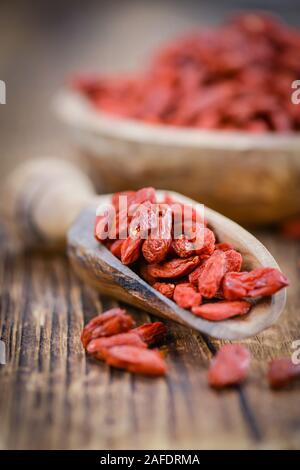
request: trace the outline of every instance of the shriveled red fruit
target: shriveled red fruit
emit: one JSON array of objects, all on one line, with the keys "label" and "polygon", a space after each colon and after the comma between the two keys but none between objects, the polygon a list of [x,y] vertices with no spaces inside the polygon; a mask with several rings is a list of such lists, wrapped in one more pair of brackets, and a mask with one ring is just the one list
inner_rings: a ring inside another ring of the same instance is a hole
[{"label": "shriveled red fruit", "polygon": [[226,262],[226,272],[239,272],[241,268],[243,259],[242,260],[242,256],[240,253],[233,249],[228,249],[230,250],[225,250]]},{"label": "shriveled red fruit", "polygon": [[165,259],[167,255],[172,241],[171,238],[167,239],[155,239],[149,238],[144,241],[142,248],[142,252],[145,258],[148,263],[159,263]]},{"label": "shriveled red fruit", "polygon": [[108,365],[118,368],[125,369],[129,372],[152,376],[161,376],[166,374],[167,370],[166,364],[161,354],[155,350],[144,349],[134,346],[128,346],[125,345],[121,346],[115,346],[107,350],[106,361]]},{"label": "shriveled red fruit", "polygon": [[235,272],[227,273],[224,277],[222,286],[224,298],[228,300],[233,300],[247,298],[253,298],[272,295],[284,287],[288,285],[288,279],[281,272],[274,268],[259,268],[252,271],[237,273]]},{"label": "shriveled red fruit", "polygon": [[219,301],[212,303],[206,303],[199,306],[193,306],[192,311],[195,315],[200,316],[208,320],[214,321],[218,321],[223,320],[240,315],[248,313],[252,305],[246,301]]},{"label": "shriveled red fruit", "polygon": [[125,333],[122,333],[107,337],[102,337],[94,339],[89,342],[87,346],[87,352],[92,355],[96,358],[101,360],[105,360],[107,356],[107,350],[115,346],[125,345],[129,346],[133,346],[141,348],[147,348],[147,344],[141,339],[139,335],[135,333],[132,330]]},{"label": "shriveled red fruit", "polygon": [[128,331],[136,325],[132,317],[125,312],[127,311],[119,308],[113,308],[93,318],[84,328],[82,332],[81,339],[82,343],[85,348],[91,340],[96,338],[114,335],[119,333]]},{"label": "shriveled red fruit", "polygon": [[183,276],[190,273],[199,264],[200,260],[199,256],[196,256],[184,259],[178,258],[180,259],[173,259],[169,261],[166,261],[160,264],[149,264],[145,269],[149,275],[155,278],[175,278]]},{"label": "shriveled red fruit", "polygon": [[172,243],[173,248],[179,257],[185,258],[194,255],[203,255],[207,254],[209,255],[213,253],[215,245],[215,236],[213,232],[209,229],[205,227],[200,227],[190,237],[184,234],[180,235],[178,239],[175,239]]},{"label": "shriveled red fruit", "polygon": [[201,273],[203,271],[205,262],[209,259],[210,255],[204,255],[200,257],[200,263],[196,268],[196,269],[191,272],[188,277],[190,283],[196,287],[198,287],[198,280]]},{"label": "shriveled red fruit", "polygon": [[171,283],[158,282],[154,282],[154,283],[152,287],[168,298],[172,300],[174,292],[175,288],[175,284]]},{"label": "shriveled red fruit", "polygon": [[124,240],[115,240],[110,246],[110,248],[109,248],[113,255],[120,259],[121,259],[121,251]]},{"label": "shriveled red fruit", "polygon": [[226,252],[226,251],[233,250],[234,248],[234,246],[230,243],[224,242],[220,242],[222,243],[216,243],[215,245],[215,249],[218,250]]},{"label": "shriveled red fruit", "polygon": [[139,336],[146,344],[151,346],[152,345],[162,340],[166,334],[167,330],[166,326],[161,322],[152,322],[154,323],[150,323],[142,325],[131,330],[133,334],[135,334]]},{"label": "shriveled red fruit", "polygon": [[188,283],[182,283],[176,285],[174,293],[174,300],[181,308],[185,309],[189,309],[193,307],[201,305],[202,299],[201,294],[197,290],[192,284]]},{"label": "shriveled red fruit", "polygon": [[134,239],[129,236],[126,240],[123,241],[121,248],[121,259],[122,263],[126,265],[134,263],[138,259],[140,255],[140,250],[143,242],[144,241],[139,238]]},{"label": "shriveled red fruit", "polygon": [[246,379],[250,364],[250,353],[246,347],[239,344],[226,344],[220,348],[212,360],[208,373],[208,381],[211,386],[217,388],[222,388],[227,386],[239,384]]},{"label": "shriveled red fruit", "polygon": [[290,383],[297,379],[300,380],[300,364],[294,365],[290,358],[279,358],[281,359],[276,359],[270,362],[267,377],[270,387],[277,389],[282,388],[286,386]]},{"label": "shriveled red fruit", "polygon": [[204,262],[203,268],[199,275],[198,280],[198,289],[201,295],[206,298],[213,298],[218,291],[223,277],[226,271],[227,262],[226,253],[219,251],[215,251],[205,263]]}]

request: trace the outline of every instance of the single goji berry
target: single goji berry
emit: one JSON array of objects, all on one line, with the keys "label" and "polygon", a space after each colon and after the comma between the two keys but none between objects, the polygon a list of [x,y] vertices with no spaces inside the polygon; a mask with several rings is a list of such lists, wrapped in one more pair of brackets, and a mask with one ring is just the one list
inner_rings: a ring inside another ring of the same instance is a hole
[{"label": "single goji berry", "polygon": [[[171,283],[156,282],[154,282],[152,287],[168,298],[172,300],[175,288],[175,284]],[[153,278],[154,280],[155,281],[155,278]]]},{"label": "single goji berry", "polygon": [[110,246],[109,248],[113,255],[120,259],[121,259],[121,251],[124,240],[115,240]]},{"label": "single goji berry", "polygon": [[290,358],[279,358],[281,359],[276,359],[272,361],[269,365],[268,374],[267,376],[269,384],[272,388],[282,388],[284,387],[293,381],[300,378],[300,364],[293,364]]},{"label": "single goji berry", "polygon": [[144,241],[139,238],[134,239],[129,236],[126,240],[123,241],[121,248],[121,259],[122,263],[126,265],[134,263],[138,259],[140,255],[140,250],[143,242]]},{"label": "single goji berry", "polygon": [[252,271],[237,273],[235,272],[227,273],[224,277],[222,286],[223,290],[224,298],[228,300],[233,300],[245,298],[253,298],[272,295],[282,288],[288,285],[288,280],[281,272],[274,268],[259,268]]},{"label": "single goji berry", "polygon": [[233,249],[229,249],[225,251],[226,261],[226,272],[239,272],[241,268],[243,259],[242,260],[242,256],[240,253]]},{"label": "single goji berry", "polygon": [[102,337],[91,340],[88,344],[86,349],[88,353],[92,355],[96,358],[101,360],[105,360],[107,356],[107,352],[111,347],[118,346],[122,345],[133,346],[140,348],[147,348],[147,344],[141,339],[139,335],[135,333],[131,330],[130,332],[122,333],[107,337]]},{"label": "single goji berry", "polygon": [[251,307],[251,303],[244,301],[220,301],[218,302],[210,303],[206,303],[200,306],[193,306],[192,311],[195,315],[200,316],[208,320],[215,321],[225,320],[225,319],[244,314],[248,313]]},{"label": "single goji berry", "polygon": [[131,330],[134,334],[138,335],[147,345],[152,345],[160,341],[164,338],[165,335],[167,330],[165,325],[161,322],[152,322],[154,323],[150,323],[142,325]]},{"label": "single goji berry", "polygon": [[181,308],[188,309],[200,305],[202,301],[202,296],[192,284],[188,283],[182,283],[177,285],[176,285],[174,293],[174,300]]},{"label": "single goji berry", "polygon": [[239,344],[226,344],[220,348],[213,359],[212,359],[208,374],[208,381],[211,386],[216,388],[220,388],[241,383],[247,376],[250,364],[250,354],[247,348]]},{"label": "single goji berry", "polygon": [[226,253],[222,251],[215,251],[205,263],[204,262],[203,268],[199,275],[198,280],[198,289],[200,293],[203,297],[210,298],[214,298],[218,291],[223,277],[226,271],[227,262]]},{"label": "single goji berry", "polygon": [[158,376],[165,375],[167,370],[164,359],[158,351],[145,349],[134,346],[121,345],[123,346],[115,346],[107,350],[106,359],[107,364],[114,367],[125,369],[130,372],[153,376]]},{"label": "single goji berry", "polygon": [[174,259],[166,261],[161,264],[150,264],[145,268],[150,276],[157,278],[175,278],[183,276],[190,273],[200,262],[200,257],[198,256],[188,258],[184,259],[178,258],[180,259]]},{"label": "single goji berry", "polygon": [[196,231],[189,237],[183,234],[179,238],[174,240],[172,244],[174,250],[178,256],[185,258],[189,256],[196,255],[209,255],[213,253],[215,246],[215,237],[213,232],[209,229],[205,227],[197,227]]},{"label": "single goji berry", "polygon": [[127,314],[125,310],[118,308],[113,308],[93,318],[84,328],[81,336],[81,340],[84,347],[93,339],[100,337],[109,336],[123,332],[125,332],[129,330],[135,326],[135,323],[131,316]]},{"label": "single goji berry", "polygon": [[144,241],[142,248],[143,255],[147,262],[152,263],[159,263],[165,259],[167,255],[172,241],[171,238],[167,239],[155,239],[149,238]]}]

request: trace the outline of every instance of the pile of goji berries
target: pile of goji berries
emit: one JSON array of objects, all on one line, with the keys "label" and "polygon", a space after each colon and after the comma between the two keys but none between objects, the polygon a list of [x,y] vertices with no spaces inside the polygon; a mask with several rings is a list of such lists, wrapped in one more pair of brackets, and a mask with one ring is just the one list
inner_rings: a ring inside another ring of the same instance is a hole
[{"label": "pile of goji berries", "polygon": [[196,32],[174,41],[159,51],[146,71],[132,77],[79,77],[73,80],[72,86],[84,94],[97,109],[117,116],[141,120],[151,123],[206,129],[237,130],[259,133],[271,131],[284,132],[300,130],[300,107],[293,104],[291,100],[293,82],[300,78],[300,33],[269,15],[257,13],[249,13],[235,17],[230,21],[219,27]]},{"label": "pile of goji berries", "polygon": [[[121,192],[113,195],[111,205],[113,217],[106,210],[97,215],[94,230],[95,238],[105,245],[123,264],[130,265],[151,286],[169,299],[173,300],[181,308],[190,310],[195,315],[211,321],[224,320],[235,316],[247,314],[251,308],[253,299],[271,295],[288,285],[288,280],[281,272],[273,268],[259,268],[249,272],[240,272],[243,261],[242,256],[231,244],[218,242],[212,228],[208,226],[203,216],[199,214],[194,206],[173,201],[167,193],[162,201],[157,201],[155,189],[150,187],[134,191]],[[121,209],[120,200],[127,204]]]},{"label": "pile of goji berries", "polygon": [[147,348],[162,340],[161,339],[165,336],[166,328],[163,323],[159,322],[151,323],[136,327],[133,319],[125,310],[118,308],[114,308],[93,318],[84,328],[81,336],[81,340],[84,347],[90,355],[97,359],[105,361],[110,366],[126,370],[133,373],[155,376],[160,376],[166,373],[166,365],[162,355],[158,350]]}]

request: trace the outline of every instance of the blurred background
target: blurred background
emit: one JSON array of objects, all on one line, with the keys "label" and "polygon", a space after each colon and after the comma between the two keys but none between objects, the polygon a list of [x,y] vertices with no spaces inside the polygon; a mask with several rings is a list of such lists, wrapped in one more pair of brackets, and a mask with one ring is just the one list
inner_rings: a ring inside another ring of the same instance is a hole
[{"label": "blurred background", "polygon": [[225,2],[216,0],[150,0],[114,0],[104,1],[91,0],[83,2],[78,0],[50,1],[30,1],[2,0],[0,19],[0,78],[6,82],[7,90],[7,104],[0,107],[0,165],[2,177],[18,161],[29,157],[48,155],[68,156],[71,152],[65,134],[50,107],[52,97],[68,77],[75,72],[104,72],[132,70],[146,62],[150,52],[160,44],[180,33],[195,29],[199,26],[218,23],[225,17],[238,10],[260,9],[269,10],[280,15],[283,19],[293,25],[300,24],[300,2],[296,0],[283,1],[279,0],[229,0]]}]

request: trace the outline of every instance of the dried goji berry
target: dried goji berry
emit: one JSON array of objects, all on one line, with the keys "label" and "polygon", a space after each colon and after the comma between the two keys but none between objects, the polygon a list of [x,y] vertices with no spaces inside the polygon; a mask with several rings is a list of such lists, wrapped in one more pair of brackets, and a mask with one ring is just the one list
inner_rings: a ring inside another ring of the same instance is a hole
[{"label": "dried goji berry", "polygon": [[150,323],[142,325],[131,330],[134,334],[138,335],[147,345],[152,345],[160,341],[164,338],[165,335],[167,330],[165,325],[161,322],[152,322],[154,323]]},{"label": "dried goji berry", "polygon": [[111,366],[123,369],[133,373],[137,373],[152,376],[158,376],[165,375],[167,370],[166,364],[162,356],[158,351],[139,348],[140,347],[122,345],[124,346],[115,346],[107,350],[106,357],[106,362]]},{"label": "dried goji berry", "polygon": [[182,233],[179,238],[174,240],[172,244],[173,248],[178,256],[185,258],[189,256],[196,255],[209,255],[213,253],[215,246],[215,237],[213,232],[209,229],[205,227],[200,227],[202,228],[197,228],[192,237],[188,237]]},{"label": "dried goji berry", "polygon": [[223,277],[226,271],[227,262],[226,253],[221,251],[215,251],[208,260],[204,263],[203,268],[200,273],[198,279],[198,289],[200,293],[203,297],[210,298],[214,298],[218,291]]},{"label": "dried goji berry", "polygon": [[268,374],[267,376],[269,384],[272,388],[283,388],[291,382],[297,379],[300,379],[300,364],[294,365],[290,358],[279,358],[281,359],[276,359],[272,361],[269,365]]},{"label": "dried goji berry", "polygon": [[213,359],[212,359],[208,374],[208,381],[211,386],[216,388],[220,388],[241,383],[247,376],[250,364],[250,354],[247,348],[239,344],[226,344],[220,348]]},{"label": "dried goji berry", "polygon": [[171,238],[167,239],[153,239],[149,238],[143,242],[142,251],[145,259],[150,263],[159,263],[164,260],[168,253],[171,242]]},{"label": "dried goji berry", "polygon": [[153,288],[155,289],[168,298],[172,300],[173,296],[175,288],[175,284],[171,283],[155,282],[153,284]]},{"label": "dried goji berry", "polygon": [[113,255],[121,259],[121,251],[124,240],[115,240],[110,246],[110,248],[109,248]]},{"label": "dried goji berry", "polygon": [[135,322],[131,316],[127,314],[125,310],[118,308],[113,308],[93,318],[84,328],[81,336],[81,340],[84,347],[93,339],[100,337],[109,336],[128,331],[135,326]]},{"label": "dried goji berry", "polygon": [[253,298],[272,295],[282,288],[288,285],[288,280],[281,272],[274,268],[259,268],[249,272],[235,273],[237,272],[228,273],[224,276],[223,283],[223,290],[224,298],[228,300],[233,300],[245,298]]},{"label": "dried goji berry", "polygon": [[193,306],[192,311],[195,315],[200,316],[208,320],[215,321],[225,320],[225,319],[244,314],[248,313],[251,307],[251,303],[244,301],[220,301],[218,302],[210,303],[206,303],[200,306]]},{"label": "dried goji berry", "polygon": [[226,272],[239,272],[241,268],[242,264],[242,255],[234,249],[230,249],[225,251],[226,261]]},{"label": "dried goji berry", "polygon": [[195,267],[199,264],[200,260],[199,256],[195,256],[188,258],[184,259],[178,258],[180,259],[173,259],[169,261],[166,261],[161,264],[150,264],[145,268],[150,276],[157,278],[175,278],[183,276],[190,273]]},{"label": "dried goji berry", "polygon": [[198,287],[198,279],[200,275],[201,272],[203,271],[205,262],[210,258],[210,255],[204,255],[200,257],[200,265],[198,265],[196,269],[191,272],[188,277],[190,283],[196,287]]},{"label": "dried goji berry", "polygon": [[135,239],[129,236],[126,240],[123,241],[121,248],[121,259],[122,263],[126,265],[134,263],[139,257],[140,253],[140,250],[143,242],[144,241],[139,238]]},{"label": "dried goji berry", "polygon": [[174,293],[174,300],[181,308],[188,309],[200,305],[202,301],[202,297],[201,295],[193,285],[189,283],[183,283],[176,285]]},{"label": "dried goji berry", "polygon": [[139,335],[135,333],[131,330],[130,332],[122,333],[107,337],[102,337],[91,340],[88,344],[86,349],[88,353],[92,355],[96,358],[101,360],[105,360],[107,356],[107,350],[115,346],[125,345],[130,346],[134,346],[140,348],[147,348],[147,344],[141,339]]}]

